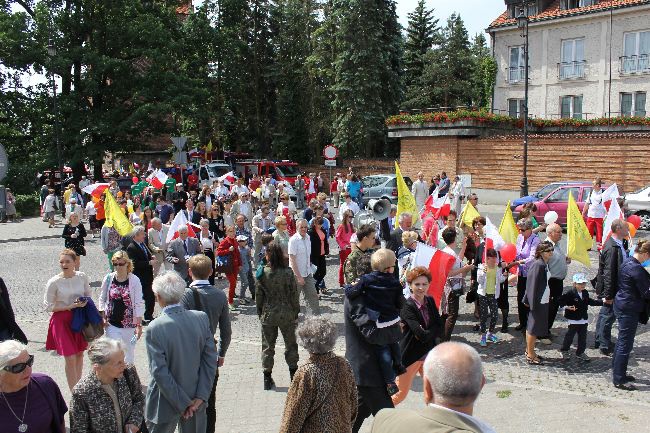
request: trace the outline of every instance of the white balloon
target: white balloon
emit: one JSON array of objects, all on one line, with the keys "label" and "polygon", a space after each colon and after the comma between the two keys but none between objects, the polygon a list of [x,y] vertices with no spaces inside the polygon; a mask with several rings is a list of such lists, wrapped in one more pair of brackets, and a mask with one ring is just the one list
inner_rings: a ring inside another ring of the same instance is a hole
[{"label": "white balloon", "polygon": [[556,222],[558,218],[558,216],[557,212],[553,211],[548,211],[544,216],[544,222],[547,224],[551,224]]}]

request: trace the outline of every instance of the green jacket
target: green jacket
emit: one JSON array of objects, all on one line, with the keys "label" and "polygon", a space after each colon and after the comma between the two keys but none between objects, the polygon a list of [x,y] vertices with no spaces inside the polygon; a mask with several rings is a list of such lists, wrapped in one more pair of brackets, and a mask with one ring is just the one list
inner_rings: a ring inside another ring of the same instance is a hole
[{"label": "green jacket", "polygon": [[278,325],[297,320],[300,309],[299,300],[299,293],[295,276],[292,270],[289,267],[273,270],[269,266],[265,266],[261,277],[256,280],[256,297],[257,313],[262,324],[269,325]]},{"label": "green jacket", "polygon": [[355,245],[352,249],[352,251],[347,258],[344,267],[345,284],[354,284],[361,276],[372,272],[370,258],[375,251],[374,249],[370,249],[363,251]]}]

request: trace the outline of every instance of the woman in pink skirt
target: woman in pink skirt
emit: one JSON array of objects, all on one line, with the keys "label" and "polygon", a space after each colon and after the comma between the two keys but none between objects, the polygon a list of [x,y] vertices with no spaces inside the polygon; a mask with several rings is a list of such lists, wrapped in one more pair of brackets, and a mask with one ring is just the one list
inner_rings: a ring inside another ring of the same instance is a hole
[{"label": "woman in pink skirt", "polygon": [[46,342],[46,350],[56,350],[57,354],[64,356],[66,377],[71,391],[82,376],[83,360],[83,352],[87,348],[87,344],[82,334],[71,331],[71,324],[73,317],[73,309],[82,308],[86,305],[86,301],[77,301],[81,297],[89,297],[91,293],[89,278],[83,272],[75,271],[76,252],[65,248],[59,255],[59,262],[62,272],[49,280],[46,286],[45,299],[47,310],[53,313],[50,320]]}]

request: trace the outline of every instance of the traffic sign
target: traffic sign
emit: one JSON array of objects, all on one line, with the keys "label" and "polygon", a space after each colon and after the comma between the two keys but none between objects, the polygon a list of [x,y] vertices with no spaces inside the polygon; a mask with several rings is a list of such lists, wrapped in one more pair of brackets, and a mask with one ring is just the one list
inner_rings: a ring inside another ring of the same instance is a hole
[{"label": "traffic sign", "polygon": [[326,160],[333,160],[337,158],[339,153],[337,148],[335,146],[331,145],[326,145],[323,151],[323,155]]},{"label": "traffic sign", "polygon": [[179,137],[171,137],[171,139],[178,151],[182,151],[187,141],[187,137],[183,136]]},{"label": "traffic sign", "polygon": [[336,163],[336,159],[327,159],[324,161],[324,165],[330,167],[336,167],[337,165]]}]

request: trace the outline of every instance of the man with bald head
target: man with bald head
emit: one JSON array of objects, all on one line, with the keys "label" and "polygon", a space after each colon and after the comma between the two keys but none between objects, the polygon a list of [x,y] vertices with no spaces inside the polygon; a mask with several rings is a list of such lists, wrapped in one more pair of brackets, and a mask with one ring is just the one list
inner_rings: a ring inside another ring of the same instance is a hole
[{"label": "man with bald head", "polygon": [[418,179],[412,184],[411,191],[414,197],[419,211],[424,207],[424,204],[429,194],[428,189],[428,184],[424,178],[424,174],[420,170],[417,174]]},{"label": "man with bald head", "polygon": [[550,338],[552,337],[551,330],[559,308],[559,301],[563,293],[563,282],[567,275],[568,265],[571,261],[560,247],[560,243],[563,234],[562,229],[558,224],[552,223],[547,226],[546,231],[547,237],[546,241],[552,244],[554,248],[552,256],[548,263],[548,268],[550,275],[548,282],[550,292],[549,307],[549,316],[548,323],[549,331],[547,336],[540,339],[543,344],[551,344]]},{"label": "man with bald head", "polygon": [[384,409],[378,412],[373,422],[372,433],[431,433],[457,431],[479,433],[495,433],[490,426],[473,416],[473,407],[485,382],[481,360],[476,350],[464,343],[447,342],[438,345],[428,353],[423,367],[425,400],[428,406],[420,410]]}]

